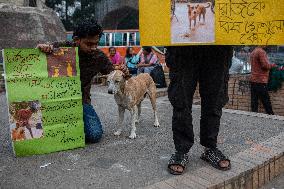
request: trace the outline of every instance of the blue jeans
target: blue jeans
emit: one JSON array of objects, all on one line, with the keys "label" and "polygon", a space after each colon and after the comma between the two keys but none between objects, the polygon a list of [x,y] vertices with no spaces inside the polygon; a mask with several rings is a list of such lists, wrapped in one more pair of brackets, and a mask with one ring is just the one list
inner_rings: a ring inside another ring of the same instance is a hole
[{"label": "blue jeans", "polygon": [[144,67],[138,68],[137,73],[137,74],[146,73],[150,74],[154,68],[154,66],[149,66],[151,67]]},{"label": "blue jeans", "polygon": [[87,142],[95,143],[99,142],[102,137],[103,132],[102,125],[99,118],[91,104],[83,104],[83,117],[84,123],[85,137]]}]

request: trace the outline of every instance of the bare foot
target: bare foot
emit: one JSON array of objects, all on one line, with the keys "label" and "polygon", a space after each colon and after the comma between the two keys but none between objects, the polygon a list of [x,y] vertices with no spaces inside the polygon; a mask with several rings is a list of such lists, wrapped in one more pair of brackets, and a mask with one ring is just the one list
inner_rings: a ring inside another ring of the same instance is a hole
[{"label": "bare foot", "polygon": [[182,166],[178,165],[171,165],[170,168],[172,170],[175,172],[179,173],[183,173],[184,169]]},{"label": "bare foot", "polygon": [[220,167],[225,168],[229,167],[230,163],[230,162],[226,160],[223,160],[219,162]]}]

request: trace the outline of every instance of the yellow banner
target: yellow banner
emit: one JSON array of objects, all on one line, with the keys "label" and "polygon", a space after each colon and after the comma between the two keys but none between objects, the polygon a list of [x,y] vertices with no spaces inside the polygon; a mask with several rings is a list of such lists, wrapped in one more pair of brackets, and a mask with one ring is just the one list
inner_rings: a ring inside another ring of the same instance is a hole
[{"label": "yellow banner", "polygon": [[141,45],[148,46],[192,45],[198,44],[227,45],[284,45],[284,0],[209,0],[203,3],[195,3],[199,1],[191,0],[139,0],[139,28],[141,36]]}]

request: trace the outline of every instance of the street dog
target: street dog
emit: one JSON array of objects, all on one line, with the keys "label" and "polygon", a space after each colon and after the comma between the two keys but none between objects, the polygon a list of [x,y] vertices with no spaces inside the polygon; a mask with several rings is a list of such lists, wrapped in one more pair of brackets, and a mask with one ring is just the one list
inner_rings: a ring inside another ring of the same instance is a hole
[{"label": "street dog", "polygon": [[191,6],[190,4],[186,5],[188,6],[188,11],[189,25],[189,29],[191,29],[191,24],[193,20],[193,24],[195,28],[196,25],[196,20],[198,16],[199,18],[199,23],[201,19],[201,15],[203,18],[203,22],[205,25],[205,18],[206,12],[206,8],[208,8],[212,5],[208,2],[208,6],[205,7],[205,6],[197,4],[196,6]]},{"label": "street dog", "polygon": [[115,70],[109,74],[107,79],[108,85],[108,93],[113,94],[116,102],[118,106],[118,112],[119,114],[117,126],[118,126],[118,130],[113,135],[119,136],[122,131],[122,125],[124,118],[124,114],[126,109],[130,111],[131,115],[131,132],[129,138],[133,139],[136,138],[136,124],[139,123],[139,120],[141,112],[141,103],[147,95],[149,96],[152,106],[154,113],[154,120],[155,118],[154,125],[155,127],[159,127],[159,123],[157,115],[156,104],[156,86],[153,80],[150,75],[146,73],[140,74],[127,80],[124,77],[123,72],[119,70]]}]

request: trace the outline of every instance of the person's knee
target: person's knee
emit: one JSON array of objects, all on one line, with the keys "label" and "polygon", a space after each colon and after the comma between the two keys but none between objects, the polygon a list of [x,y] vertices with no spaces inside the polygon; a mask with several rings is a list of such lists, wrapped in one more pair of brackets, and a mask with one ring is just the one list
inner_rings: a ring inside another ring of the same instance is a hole
[{"label": "person's knee", "polygon": [[89,120],[90,121],[85,123],[85,133],[86,139],[88,142],[92,142],[93,143],[99,142],[102,137],[103,133],[103,131],[102,127],[101,122],[100,122],[98,117],[95,118],[97,119]]},{"label": "person's knee", "polygon": [[103,133],[102,125],[98,116],[92,106],[85,105],[84,108],[84,114],[83,119],[84,117],[84,123],[85,137],[87,142],[89,142],[94,143],[99,142],[102,137]]},{"label": "person's knee", "polygon": [[192,117],[190,110],[189,112],[186,108],[174,107],[173,112],[173,118],[177,120],[187,120],[191,115]]},{"label": "person's knee", "polygon": [[91,132],[87,133],[86,131],[85,135],[86,141],[92,143],[96,143],[100,141],[103,135],[103,131],[101,130],[96,130],[98,131],[94,131],[90,133]]}]

